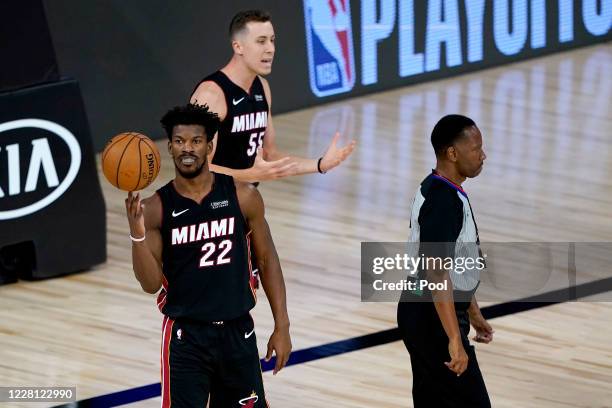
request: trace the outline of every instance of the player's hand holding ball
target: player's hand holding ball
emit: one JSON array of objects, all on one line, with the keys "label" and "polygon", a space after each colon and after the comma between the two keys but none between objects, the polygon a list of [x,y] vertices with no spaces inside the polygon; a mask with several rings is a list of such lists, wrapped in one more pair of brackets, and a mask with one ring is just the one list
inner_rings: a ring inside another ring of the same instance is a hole
[{"label": "player's hand holding ball", "polygon": [[145,232],[146,232],[143,212],[144,210],[144,206],[141,202],[139,193],[128,192],[128,196],[125,200],[126,209],[130,230],[130,235],[133,241],[136,241],[145,237]]},{"label": "player's hand holding ball", "polygon": [[116,187],[129,193],[125,201],[126,209],[132,240],[138,242],[144,240],[145,234],[145,228],[143,212],[144,206],[141,202],[139,193],[132,192],[143,189],[153,182],[159,172],[161,163],[159,150],[153,141],[143,134],[132,132],[127,132],[116,135],[108,142],[102,154],[102,166],[103,172],[108,181]]}]

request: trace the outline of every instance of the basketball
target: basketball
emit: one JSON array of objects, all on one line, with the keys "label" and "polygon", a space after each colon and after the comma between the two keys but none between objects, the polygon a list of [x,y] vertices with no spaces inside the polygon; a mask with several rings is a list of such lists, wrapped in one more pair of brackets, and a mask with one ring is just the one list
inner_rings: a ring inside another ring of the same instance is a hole
[{"label": "basketball", "polygon": [[135,132],[126,132],[114,136],[107,144],[102,154],[102,169],[106,178],[111,184],[120,189],[126,191],[135,191],[143,189],[153,182],[159,172],[161,163],[159,150],[153,141],[145,135]]}]

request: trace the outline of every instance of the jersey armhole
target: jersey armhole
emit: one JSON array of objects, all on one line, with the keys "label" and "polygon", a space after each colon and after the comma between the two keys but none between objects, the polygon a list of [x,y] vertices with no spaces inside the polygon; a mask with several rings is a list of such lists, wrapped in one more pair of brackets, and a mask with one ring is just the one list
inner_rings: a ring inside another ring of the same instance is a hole
[{"label": "jersey armhole", "polygon": [[237,207],[237,210],[240,214],[244,227],[245,232],[245,236],[249,236],[252,232],[252,230],[249,225],[242,211],[240,204],[240,200],[237,191],[236,185],[234,180],[232,176],[227,176],[230,177],[230,185],[229,187],[232,191],[232,193],[235,198],[235,202]]},{"label": "jersey armhole", "polygon": [[[223,95],[223,99],[225,103],[226,107],[226,114],[224,119],[219,121],[224,124],[229,118],[230,101],[228,100],[228,96],[223,87],[219,79],[215,79],[214,77],[208,77],[199,82],[194,89],[191,94],[190,101],[198,88],[203,84],[207,82],[211,82],[215,84],[219,88]],[[197,99],[196,102],[197,104]]]},{"label": "jersey armhole", "polygon": [[160,234],[163,229],[164,223],[164,210],[163,199],[158,189],[155,193],[159,198],[160,202],[160,210],[161,214],[160,221]]}]

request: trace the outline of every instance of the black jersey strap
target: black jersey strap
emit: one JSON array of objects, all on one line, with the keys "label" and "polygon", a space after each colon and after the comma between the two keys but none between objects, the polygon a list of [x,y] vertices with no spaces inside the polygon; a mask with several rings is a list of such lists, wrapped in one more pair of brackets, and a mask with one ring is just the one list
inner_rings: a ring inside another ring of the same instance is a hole
[{"label": "black jersey strap", "polygon": [[[190,99],[192,99],[196,91],[201,84],[205,82],[213,82],[218,85],[221,89],[224,95],[226,106],[228,110],[231,106],[231,92],[228,92],[231,88],[236,86],[226,75],[219,70],[206,77],[199,82],[194,88],[191,94]],[[225,122],[228,119],[230,115],[226,115],[226,118],[221,122]],[[199,103],[197,100],[194,102]]]}]

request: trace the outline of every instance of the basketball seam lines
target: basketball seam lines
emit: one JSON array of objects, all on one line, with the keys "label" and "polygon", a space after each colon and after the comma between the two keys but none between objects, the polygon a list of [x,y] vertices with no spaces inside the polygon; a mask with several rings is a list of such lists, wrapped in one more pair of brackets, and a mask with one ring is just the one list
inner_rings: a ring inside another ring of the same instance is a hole
[{"label": "basketball seam lines", "polygon": [[117,188],[120,188],[119,181],[119,170],[122,159],[125,153],[125,152],[129,146],[129,145],[134,139],[133,137],[126,145],[119,159],[117,164],[116,177]]},{"label": "basketball seam lines", "polygon": [[152,146],[148,143],[147,139],[141,139],[151,150],[155,157],[156,158],[157,170],[159,172],[161,165],[161,158],[159,154],[159,151],[157,150],[158,155],[154,154],[156,153],[156,151],[153,146]]},{"label": "basketball seam lines", "polygon": [[[118,139],[115,141],[113,143],[114,144],[124,139],[132,133],[130,132],[129,132],[125,134],[119,139]],[[104,152],[101,159],[103,163],[110,150],[110,148],[108,151]],[[112,142],[112,140],[110,141]]]},{"label": "basketball seam lines", "polygon": [[141,181],[142,167],[142,159],[141,144],[142,140],[143,139],[139,138],[138,146],[139,154],[139,170],[138,174],[137,183],[135,187],[135,191],[137,191]]}]

